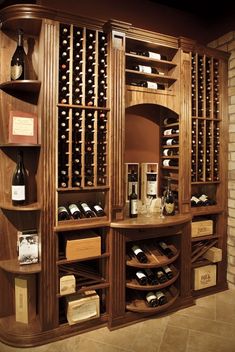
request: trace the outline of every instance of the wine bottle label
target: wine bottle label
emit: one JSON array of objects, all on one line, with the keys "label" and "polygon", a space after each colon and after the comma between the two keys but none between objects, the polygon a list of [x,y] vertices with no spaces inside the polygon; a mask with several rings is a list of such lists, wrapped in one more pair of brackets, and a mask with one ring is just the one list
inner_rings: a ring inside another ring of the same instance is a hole
[{"label": "wine bottle label", "polygon": [[160,60],[161,59],[161,55],[158,53],[153,52],[149,52],[149,57],[155,59]]},{"label": "wine bottle label", "polygon": [[166,274],[172,273],[172,271],[168,266],[164,266],[163,269],[164,270]]},{"label": "wine bottle label", "polygon": [[138,214],[137,205],[138,207],[138,200],[134,199],[130,200],[131,202],[131,214],[133,215]]},{"label": "wine bottle label", "polygon": [[162,297],[165,297],[164,293],[162,291],[158,291],[157,293],[156,291],[156,296],[159,301]]},{"label": "wine bottle label", "polygon": [[21,65],[14,65],[12,66],[11,67],[11,78],[12,80],[16,80],[19,79],[23,72],[23,66]]},{"label": "wine bottle label", "polygon": [[162,242],[159,242],[159,244],[164,250],[168,248],[167,247],[166,243]]},{"label": "wine bottle label", "polygon": [[142,253],[143,252],[139,247],[134,245],[133,247],[132,245],[132,249],[135,255],[139,254],[137,253]]},{"label": "wine bottle label", "polygon": [[60,206],[58,209],[58,213],[60,213],[64,211],[68,212],[67,211],[67,210],[64,206]]},{"label": "wine bottle label", "polygon": [[152,82],[148,81],[146,82],[147,84],[147,88],[154,89],[158,89],[158,84],[156,82]]},{"label": "wine bottle label", "polygon": [[167,139],[166,144],[167,145],[173,145],[173,139]]},{"label": "wine bottle label", "polygon": [[147,195],[152,196],[156,196],[157,182],[155,181],[147,181]]},{"label": "wine bottle label", "polygon": [[138,65],[139,69],[140,72],[147,73],[147,74],[152,72],[151,67],[142,65]]},{"label": "wine bottle label", "polygon": [[86,203],[82,203],[81,205],[83,209],[85,212],[90,211],[90,209]]},{"label": "wine bottle label", "polygon": [[174,130],[173,132],[173,129],[169,129],[165,130],[163,134],[166,136],[166,135],[170,135],[173,134]]},{"label": "wine bottle label", "polygon": [[173,151],[169,149],[164,149],[163,151],[163,155],[166,156],[173,155]]},{"label": "wine bottle label", "polygon": [[174,203],[165,203],[165,210],[167,214],[172,214],[174,211]]},{"label": "wine bottle label", "polygon": [[170,159],[166,159],[164,160],[163,161],[163,166],[170,166]]},{"label": "wine bottle label", "polygon": [[94,208],[96,211],[103,211],[103,210],[99,205],[95,205]]},{"label": "wine bottle label", "polygon": [[137,274],[136,275],[139,279],[147,277],[146,276],[143,272],[139,271],[135,273]]},{"label": "wine bottle label", "polygon": [[18,186],[12,185],[12,200],[15,201],[25,201],[25,185],[16,185]]},{"label": "wine bottle label", "polygon": [[150,292],[146,295],[146,299],[149,304],[152,300],[156,299],[156,295],[152,292]]},{"label": "wine bottle label", "polygon": [[203,194],[199,197],[199,201],[200,199],[203,203],[204,202],[208,200],[208,196],[204,194]]},{"label": "wine bottle label", "polygon": [[197,197],[193,196],[191,197],[191,201],[192,201],[196,203],[198,203],[200,201]]},{"label": "wine bottle label", "polygon": [[77,210],[78,212],[78,208],[76,204],[71,204],[70,206],[69,204],[69,209],[71,214],[73,215]]}]

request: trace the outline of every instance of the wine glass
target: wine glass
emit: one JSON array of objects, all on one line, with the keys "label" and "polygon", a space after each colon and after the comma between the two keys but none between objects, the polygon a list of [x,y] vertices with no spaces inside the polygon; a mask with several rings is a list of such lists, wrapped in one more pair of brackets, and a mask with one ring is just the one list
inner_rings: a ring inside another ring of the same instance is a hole
[{"label": "wine glass", "polygon": [[165,197],[161,197],[160,210],[160,218],[162,218],[162,219],[166,217],[163,215],[165,204]]},{"label": "wine glass", "polygon": [[150,211],[150,209],[152,201],[153,198],[151,197],[147,197],[146,200],[146,214],[147,212],[146,216],[149,217],[151,216]]}]

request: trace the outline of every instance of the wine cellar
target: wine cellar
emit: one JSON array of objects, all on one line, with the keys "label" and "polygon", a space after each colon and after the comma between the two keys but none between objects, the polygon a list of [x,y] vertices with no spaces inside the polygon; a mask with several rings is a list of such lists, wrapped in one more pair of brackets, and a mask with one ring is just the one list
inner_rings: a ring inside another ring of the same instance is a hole
[{"label": "wine cellar", "polygon": [[[0,68],[0,164],[0,232],[2,243],[0,254],[0,341],[10,345],[20,347],[35,346],[105,326],[112,330],[154,316],[162,316],[194,304],[195,298],[226,290],[227,196],[227,73],[228,57],[226,53],[203,46],[188,38],[169,36],[135,27],[128,23],[115,20],[106,22],[57,12],[39,5],[14,5],[1,10],[2,25],[0,34],[1,60],[9,63],[16,49],[17,29],[23,32],[23,45],[27,54],[27,68],[23,79],[11,79],[11,65]],[[25,163],[25,203],[13,202],[12,189],[22,184],[13,177],[20,163]],[[31,137],[17,124],[20,120],[35,126]],[[26,238],[30,243],[30,254],[24,254],[22,245]],[[132,189],[138,213],[131,213]],[[166,194],[171,196],[174,209],[167,205]],[[19,304],[22,297],[23,307]]]}]

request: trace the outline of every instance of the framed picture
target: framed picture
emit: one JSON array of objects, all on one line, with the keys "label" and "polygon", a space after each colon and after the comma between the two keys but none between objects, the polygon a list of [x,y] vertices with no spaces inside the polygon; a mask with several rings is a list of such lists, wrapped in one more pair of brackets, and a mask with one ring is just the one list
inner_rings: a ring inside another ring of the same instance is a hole
[{"label": "framed picture", "polygon": [[9,124],[9,143],[15,143],[32,144],[36,144],[38,143],[37,132],[37,117],[36,115],[32,113],[28,113],[20,111],[10,111]]}]

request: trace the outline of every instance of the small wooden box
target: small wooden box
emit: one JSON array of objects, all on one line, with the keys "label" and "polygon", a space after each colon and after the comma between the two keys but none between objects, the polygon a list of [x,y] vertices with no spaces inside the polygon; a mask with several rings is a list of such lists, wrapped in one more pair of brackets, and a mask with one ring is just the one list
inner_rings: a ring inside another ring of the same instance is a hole
[{"label": "small wooden box", "polygon": [[78,237],[74,237],[74,236],[66,239],[66,249],[65,253],[67,260],[85,259],[85,258],[102,255],[101,254],[101,237],[97,235],[91,231],[87,232],[86,232]]},{"label": "small wooden box", "polygon": [[214,263],[217,262],[223,261],[222,260],[222,250],[216,247],[212,247],[210,248],[203,254],[203,258],[204,258]]},{"label": "small wooden box", "polygon": [[202,236],[211,235],[213,234],[213,221],[211,220],[203,220],[201,221],[196,221],[191,223],[191,236],[194,237],[198,237]]},{"label": "small wooden box", "polygon": [[71,297],[66,297],[67,305],[67,318],[69,325],[72,325],[82,321],[85,321],[90,320],[96,318],[100,316],[100,310],[99,297],[96,292],[97,291],[92,290],[90,291],[86,291],[84,292]]},{"label": "small wooden box", "polygon": [[27,324],[35,318],[36,314],[36,279],[35,275],[28,275],[23,277],[15,277],[15,313],[16,321],[19,322]]},{"label": "small wooden box", "polygon": [[194,290],[198,290],[202,289],[216,285],[216,275],[217,269],[216,265],[206,265],[208,266],[199,267],[194,269]]},{"label": "small wooden box", "polygon": [[62,295],[74,293],[76,289],[76,280],[74,275],[65,275],[60,278],[60,294]]}]

